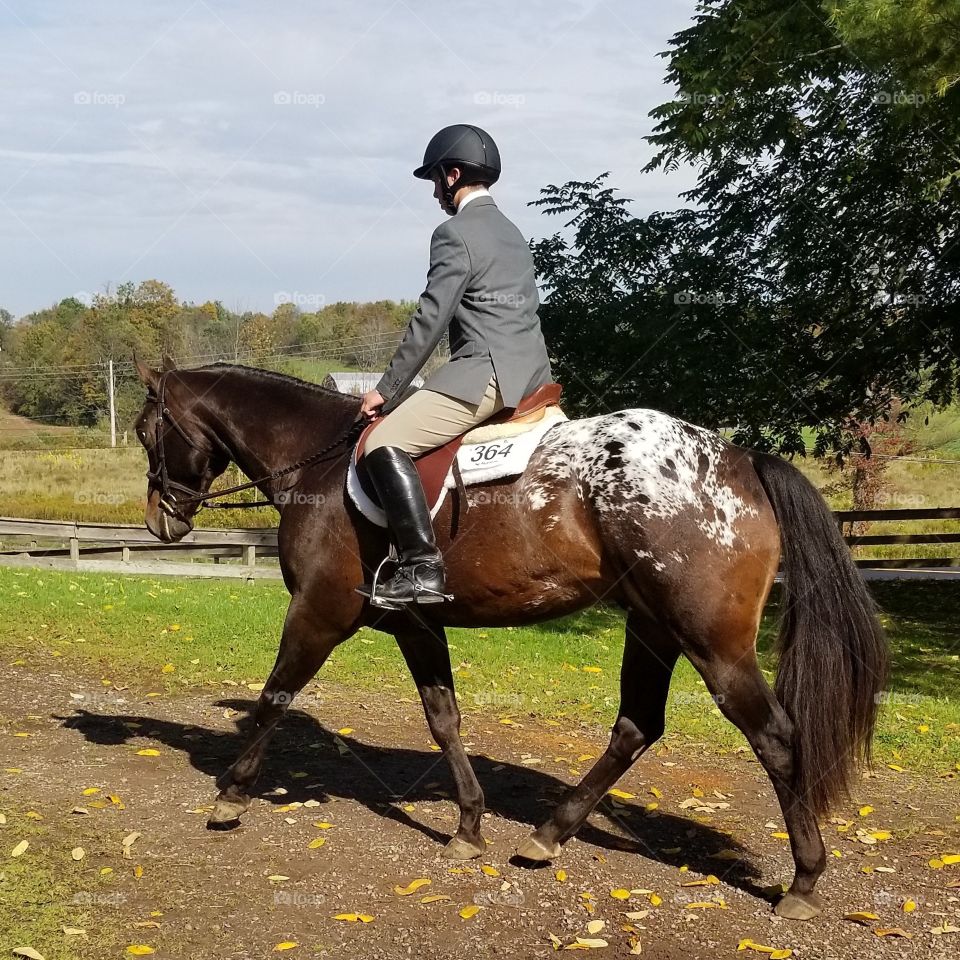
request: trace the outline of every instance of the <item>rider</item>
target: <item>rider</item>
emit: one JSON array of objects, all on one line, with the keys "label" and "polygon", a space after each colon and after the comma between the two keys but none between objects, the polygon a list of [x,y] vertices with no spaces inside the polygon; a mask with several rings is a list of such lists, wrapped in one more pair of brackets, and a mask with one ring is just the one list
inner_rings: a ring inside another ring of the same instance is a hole
[{"label": "rider", "polygon": [[[376,587],[376,597],[386,605],[441,602],[445,597],[445,566],[435,540],[429,508],[412,458],[441,445],[503,409],[516,407],[522,398],[551,380],[551,369],[540,326],[534,264],[529,247],[519,229],[501,213],[488,189],[501,175],[500,151],[488,133],[474,125],[459,124],[442,128],[428,143],[422,163],[413,176],[434,182],[434,196],[450,219],[438,225],[432,236],[427,286],[397,349],[378,385],[363,396],[361,414],[374,419],[384,404],[404,394],[449,327],[450,360],[369,432],[363,457],[399,553],[397,574]],[[370,597],[371,584],[357,590]]]}]

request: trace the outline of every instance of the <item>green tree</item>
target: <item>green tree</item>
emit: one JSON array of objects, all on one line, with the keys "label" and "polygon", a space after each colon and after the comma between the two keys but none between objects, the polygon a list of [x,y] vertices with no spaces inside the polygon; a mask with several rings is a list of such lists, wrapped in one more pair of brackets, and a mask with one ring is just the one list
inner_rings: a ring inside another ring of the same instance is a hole
[{"label": "green tree", "polygon": [[900,397],[907,406],[929,400],[940,406],[955,397],[960,331],[956,316],[960,279],[956,226],[960,213],[958,88],[932,98],[896,101],[890,69],[873,69],[838,40],[827,12],[785,0],[704,0],[693,25],[672,38],[667,76],[678,96],[654,110],[656,156],[649,167],[670,171],[687,162],[698,169],[697,185],[685,195],[690,208],[636,219],[603,180],[546,187],[538,203],[548,212],[567,216],[574,236],[557,235],[535,246],[537,265],[550,298],[543,308],[545,331],[572,400],[582,408],[606,408],[644,401],[706,424],[734,426],[740,441],[790,452],[804,449],[804,427],[815,429],[817,450],[848,447],[863,433],[846,427],[881,420]]},{"label": "green tree", "polygon": [[824,6],[843,43],[856,55],[878,70],[889,68],[912,93],[943,95],[960,77],[960,4],[955,0],[824,0]]}]

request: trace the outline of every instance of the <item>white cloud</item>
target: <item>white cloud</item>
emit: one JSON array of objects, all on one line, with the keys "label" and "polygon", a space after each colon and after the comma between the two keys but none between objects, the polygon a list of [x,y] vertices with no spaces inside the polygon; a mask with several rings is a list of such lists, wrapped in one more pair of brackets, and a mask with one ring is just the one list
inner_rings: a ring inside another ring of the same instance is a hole
[{"label": "white cloud", "polygon": [[591,178],[606,169],[638,213],[673,207],[692,179],[689,171],[667,176],[640,172],[653,153],[642,137],[651,130],[647,112],[665,98],[664,62],[655,56],[693,14],[693,0],[657,4],[610,0],[461,3],[455,9],[407,0],[369,0],[363,5],[304,0],[273,8],[248,0],[188,0],[161,6],[102,0],[77,5],[61,0],[37,0],[29,6],[0,4],[0,36],[7,54],[0,64],[0,123],[6,133],[0,155],[0,254],[5,266],[0,302],[17,315],[104,283],[156,277],[171,283],[181,297],[271,309],[277,288],[322,292],[326,300],[414,296],[422,289],[429,235],[440,216],[428,186],[411,178],[428,137],[446,122],[475,122],[489,130],[501,146],[506,172],[496,191],[502,206],[528,236],[551,234],[560,226],[526,205],[544,184]]}]

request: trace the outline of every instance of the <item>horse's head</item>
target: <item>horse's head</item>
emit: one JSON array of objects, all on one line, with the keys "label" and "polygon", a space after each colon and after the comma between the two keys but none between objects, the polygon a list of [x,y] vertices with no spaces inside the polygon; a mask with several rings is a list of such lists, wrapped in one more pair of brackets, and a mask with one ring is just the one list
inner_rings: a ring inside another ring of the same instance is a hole
[{"label": "horse's head", "polygon": [[163,370],[154,370],[133,357],[140,381],[147,387],[147,398],[136,422],[136,435],[147,453],[149,466],[145,522],[149,531],[160,540],[169,543],[179,541],[193,529],[193,518],[201,506],[202,497],[230,462],[229,455],[207,424],[200,419],[201,399],[190,387],[183,376],[177,373],[174,363],[165,357]]}]

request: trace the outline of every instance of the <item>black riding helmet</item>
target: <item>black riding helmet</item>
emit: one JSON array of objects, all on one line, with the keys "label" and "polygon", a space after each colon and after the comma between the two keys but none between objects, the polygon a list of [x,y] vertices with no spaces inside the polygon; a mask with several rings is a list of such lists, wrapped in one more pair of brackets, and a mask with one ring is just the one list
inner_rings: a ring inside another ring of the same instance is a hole
[{"label": "black riding helmet", "polygon": [[[496,183],[502,170],[499,151],[492,137],[479,127],[467,124],[456,124],[444,128],[432,137],[425,151],[422,165],[414,171],[414,176],[429,181],[437,171],[441,176],[441,188],[444,200],[449,207],[453,208],[453,196],[460,187],[478,183]],[[446,184],[446,171],[455,166],[461,170],[461,175],[451,187]]]}]

